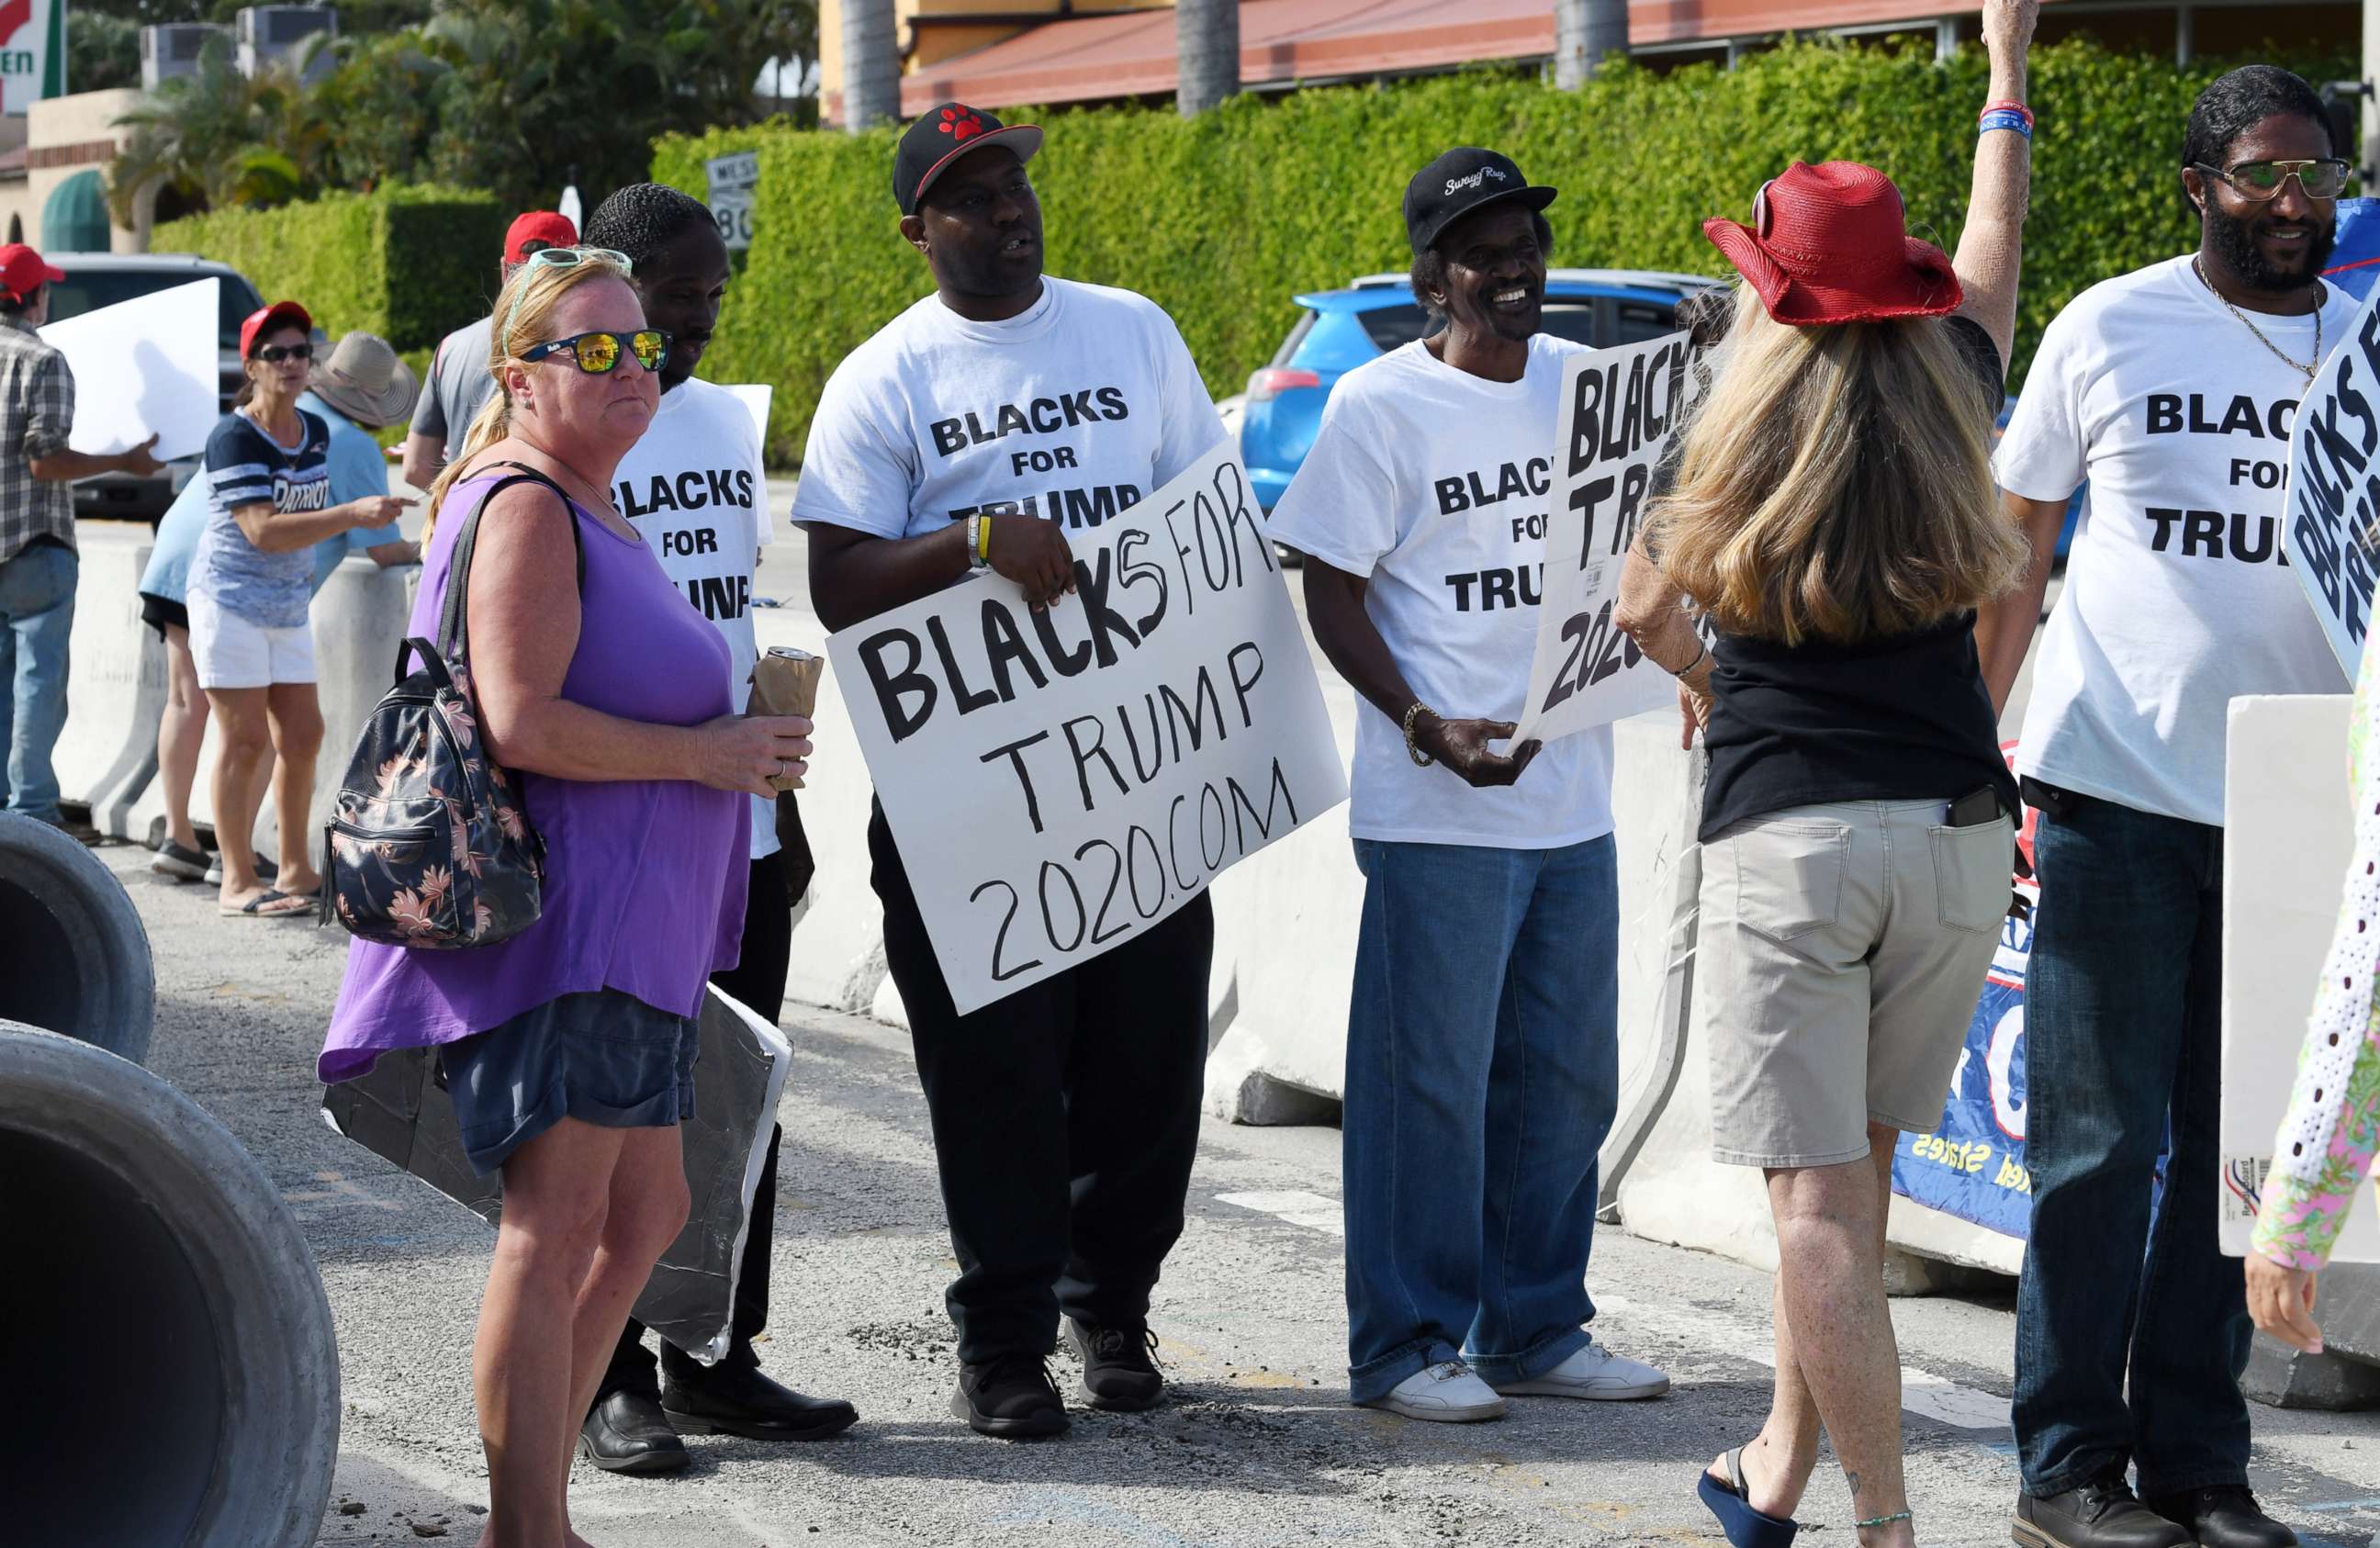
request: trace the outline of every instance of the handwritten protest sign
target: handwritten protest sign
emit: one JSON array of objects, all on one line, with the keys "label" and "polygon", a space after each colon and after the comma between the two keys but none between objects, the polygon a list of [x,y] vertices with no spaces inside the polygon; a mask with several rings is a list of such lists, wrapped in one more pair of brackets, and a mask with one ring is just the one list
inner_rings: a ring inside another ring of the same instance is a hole
[{"label": "handwritten protest sign", "polygon": [[123,451],[158,435],[154,454],[163,461],[200,454],[221,417],[218,280],[212,278],[160,291],[45,325],[40,335],[64,354],[76,380],[76,415],[67,443],[75,451],[103,454]]},{"label": "handwritten protest sign", "polygon": [[1540,621],[1525,707],[1513,741],[1557,739],[1670,702],[1675,682],[1614,625],[1621,565],[1643,514],[1653,475],[1691,398],[1688,335],[1682,332],[1627,347],[1579,353],[1567,362],[1556,443],[1556,475],[1546,538]]},{"label": "handwritten protest sign", "polygon": [[2291,433],[2282,542],[2284,553],[2351,683],[2357,676],[2376,577],[2380,577],[2380,290],[2375,290],[2356,315],[2347,339],[2333,352],[2297,412]]},{"label": "handwritten protest sign", "polygon": [[991,573],[834,635],[828,648],[872,778],[956,1008],[965,1013],[1099,955],[1171,914],[1235,862],[1290,833],[1346,798],[1346,784],[1315,671],[1234,443],[1227,440],[1141,503],[1072,539],[1077,590],[1041,613],[1029,611],[1018,586]]}]

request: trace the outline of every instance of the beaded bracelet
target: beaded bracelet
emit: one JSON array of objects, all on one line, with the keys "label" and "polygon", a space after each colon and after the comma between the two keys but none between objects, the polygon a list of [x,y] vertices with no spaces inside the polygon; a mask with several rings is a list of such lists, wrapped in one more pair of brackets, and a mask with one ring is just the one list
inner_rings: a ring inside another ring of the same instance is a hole
[{"label": "beaded bracelet", "polygon": [[1979,119],[1978,135],[1998,130],[2012,131],[2030,140],[2034,133],[2033,124],[2029,116],[2007,110],[1985,111]]}]

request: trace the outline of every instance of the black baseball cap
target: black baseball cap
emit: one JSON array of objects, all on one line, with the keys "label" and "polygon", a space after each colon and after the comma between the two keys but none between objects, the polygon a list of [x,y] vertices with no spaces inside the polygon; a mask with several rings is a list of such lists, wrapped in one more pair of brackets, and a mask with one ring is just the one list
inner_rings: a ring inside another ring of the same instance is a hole
[{"label": "black baseball cap", "polygon": [[1494,202],[1513,199],[1533,211],[1545,209],[1558,195],[1552,187],[1530,185],[1516,164],[1505,155],[1476,147],[1461,147],[1446,151],[1415,175],[1405,192],[1402,207],[1412,249],[1417,255],[1427,251],[1448,226],[1470,212]]},{"label": "black baseball cap", "polygon": [[935,105],[915,120],[900,137],[892,184],[897,205],[904,215],[911,214],[934,180],[961,156],[988,146],[1007,146],[1021,163],[1031,159],[1042,146],[1043,130],[1030,125],[1004,126],[993,114],[953,102]]}]

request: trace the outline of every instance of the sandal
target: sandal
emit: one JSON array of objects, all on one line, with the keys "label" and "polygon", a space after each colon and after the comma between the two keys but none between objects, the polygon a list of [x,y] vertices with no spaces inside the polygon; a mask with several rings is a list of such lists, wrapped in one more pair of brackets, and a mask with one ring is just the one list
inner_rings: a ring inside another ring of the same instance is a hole
[{"label": "sandal", "polygon": [[1751,1506],[1741,1464],[1742,1446],[1737,1446],[1723,1457],[1730,1481],[1722,1482],[1706,1469],[1698,1474],[1697,1495],[1719,1523],[1731,1548],[1788,1548],[1798,1533],[1799,1522],[1766,1515]]},{"label": "sandal", "polygon": [[[310,911],[313,905],[308,900],[272,889],[267,889],[245,904],[237,906],[219,903],[219,913],[228,916],[281,917],[301,914]],[[293,903],[298,906],[285,908],[273,906],[284,902]]]}]

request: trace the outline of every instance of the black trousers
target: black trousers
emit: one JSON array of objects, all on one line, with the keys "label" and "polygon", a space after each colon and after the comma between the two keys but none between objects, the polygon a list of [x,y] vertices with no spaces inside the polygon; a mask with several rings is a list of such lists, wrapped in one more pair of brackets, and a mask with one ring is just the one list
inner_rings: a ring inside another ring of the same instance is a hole
[{"label": "black trousers", "polygon": [[956,1013],[880,807],[868,829],[875,888],[884,906],[887,962],[905,1003],[935,1142],[941,1187],[961,1275],[945,1294],[964,1362],[1053,1349],[1061,1312],[1098,1326],[1142,1324],[1162,1262],[1183,1230],[1184,1200],[1196,1143],[1208,1027],[1207,999],[1213,939],[1212,908],[1205,894],[1105,954],[964,1016]]},{"label": "black trousers", "polygon": [[[712,977],[717,987],[772,1022],[778,1018],[789,973],[792,924],[785,856],[781,853],[752,863],[741,953],[737,967]],[[731,1348],[721,1364],[758,1365],[752,1344],[767,1322],[781,1126],[773,1130],[753,1202],[733,1310]],[[659,1377],[654,1357],[644,1346],[645,1326],[632,1317],[627,1323],[596,1397],[597,1403],[623,1389],[651,1397],[659,1393]],[[707,1369],[670,1344],[661,1342],[660,1365],[673,1384],[700,1383]]]}]

